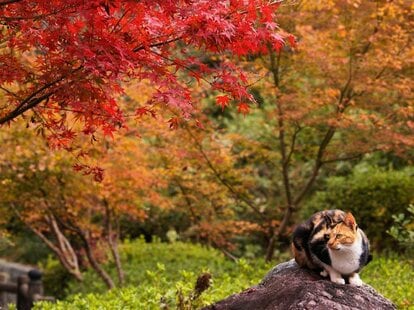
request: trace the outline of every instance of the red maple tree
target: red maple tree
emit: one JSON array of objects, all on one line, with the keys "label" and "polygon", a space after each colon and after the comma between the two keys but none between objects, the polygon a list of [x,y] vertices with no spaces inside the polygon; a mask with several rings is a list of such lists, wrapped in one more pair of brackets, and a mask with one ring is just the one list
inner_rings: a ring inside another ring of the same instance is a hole
[{"label": "red maple tree", "polygon": [[[7,124],[27,111],[33,112],[28,119],[50,130],[50,138],[55,140],[55,145],[65,147],[78,133],[93,134],[99,129],[107,136],[124,125],[127,112],[121,108],[117,99],[123,94],[123,83],[132,80],[148,80],[156,89],[151,99],[140,102],[134,115],[138,116],[147,111],[153,111],[153,105],[166,105],[180,111],[180,117],[189,118],[194,108],[190,87],[197,81],[209,84],[213,89],[225,93],[218,102],[224,106],[230,101],[241,102],[238,107],[244,113],[249,109],[245,103],[254,100],[247,91],[245,79],[231,58],[267,52],[269,45],[278,50],[283,44],[283,36],[276,25],[274,15],[279,2],[264,0],[235,0],[227,1],[183,0],[179,1],[165,0],[138,1],[104,0],[54,0],[44,1],[0,0],[0,125]],[[213,66],[206,64],[204,60],[212,53],[221,60]],[[204,57],[195,57],[191,51],[195,50]],[[173,128],[178,121],[174,119],[170,123]],[[72,126],[75,122],[82,125]]]}]

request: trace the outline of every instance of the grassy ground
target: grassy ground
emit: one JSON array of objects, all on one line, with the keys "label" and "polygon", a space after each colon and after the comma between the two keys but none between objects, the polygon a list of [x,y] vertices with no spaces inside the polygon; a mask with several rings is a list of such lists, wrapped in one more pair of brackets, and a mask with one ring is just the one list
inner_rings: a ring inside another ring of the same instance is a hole
[{"label": "grassy ground", "polygon": [[384,296],[392,301],[397,305],[399,309],[414,309],[414,260],[410,260],[406,258],[395,256],[389,256],[387,257],[376,257],[361,273],[361,277],[364,282],[372,286]]}]

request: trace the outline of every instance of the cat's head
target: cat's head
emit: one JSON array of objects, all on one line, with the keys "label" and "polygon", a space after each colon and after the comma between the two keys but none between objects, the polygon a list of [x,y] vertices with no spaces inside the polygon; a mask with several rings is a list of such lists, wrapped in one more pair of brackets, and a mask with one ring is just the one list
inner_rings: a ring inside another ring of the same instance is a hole
[{"label": "cat's head", "polygon": [[351,213],[347,213],[344,218],[343,221],[337,224],[333,227],[325,234],[325,238],[327,241],[327,246],[332,250],[338,250],[345,249],[350,246],[354,243],[357,235],[357,227],[355,219]]}]

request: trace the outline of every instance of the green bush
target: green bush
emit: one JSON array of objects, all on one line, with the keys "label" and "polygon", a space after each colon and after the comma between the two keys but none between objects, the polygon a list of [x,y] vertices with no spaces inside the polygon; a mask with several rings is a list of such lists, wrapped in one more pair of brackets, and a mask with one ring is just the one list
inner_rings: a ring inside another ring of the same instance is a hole
[{"label": "green bush", "polygon": [[325,209],[340,209],[352,212],[355,216],[359,225],[367,234],[374,248],[381,250],[394,247],[395,241],[387,232],[393,224],[393,215],[400,214],[408,215],[407,206],[414,201],[414,175],[413,170],[407,169],[398,171],[392,170],[386,170],[376,167],[365,165],[357,165],[349,176],[341,177],[331,177],[326,180],[326,186],[325,190],[316,192],[312,199],[308,202],[304,216],[307,217],[317,211]]},{"label": "green bush", "polygon": [[72,283],[73,278],[57,259],[50,255],[42,262],[39,262],[39,266],[42,271],[43,269],[43,279],[44,289],[47,295],[53,296],[57,299],[64,299],[67,295],[67,288],[69,283]]},{"label": "green bush", "polygon": [[402,213],[393,216],[394,223],[392,227],[387,231],[396,241],[398,241],[402,248],[405,249],[404,253],[410,254],[414,254],[414,206],[412,203],[407,209],[409,215],[407,216]]}]

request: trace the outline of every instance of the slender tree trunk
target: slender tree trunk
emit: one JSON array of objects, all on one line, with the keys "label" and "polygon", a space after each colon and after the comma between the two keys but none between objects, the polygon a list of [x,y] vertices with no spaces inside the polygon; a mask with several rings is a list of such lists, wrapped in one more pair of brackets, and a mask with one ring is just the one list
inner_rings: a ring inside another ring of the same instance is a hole
[{"label": "slender tree trunk", "polygon": [[[281,102],[277,102],[277,112],[280,150],[281,154],[281,161],[283,182],[286,202],[286,207],[284,208],[282,220],[278,228],[273,231],[267,248],[265,260],[271,262],[277,242],[286,230],[293,214],[303,199],[309,192],[315,181],[323,164],[323,157],[326,149],[335,134],[336,128],[331,126],[327,131],[319,146],[316,156],[313,170],[311,175],[299,193],[293,198],[289,171],[290,165],[290,159],[295,150],[295,144],[296,136],[299,131],[298,129],[292,136],[292,142],[289,150],[286,142],[284,117],[285,115]],[[280,52],[276,55],[272,50],[270,53],[270,70],[273,76],[273,82],[276,90],[280,90]],[[352,75],[351,72],[342,92],[338,104],[338,115],[342,114],[346,106],[345,102],[347,97],[353,93],[349,91]],[[278,96],[276,92],[276,101]]]},{"label": "slender tree trunk", "polygon": [[60,221],[61,225],[70,230],[76,233],[80,238],[83,244],[83,247],[85,250],[88,261],[93,269],[104,282],[109,289],[115,288],[115,284],[110,276],[102,267],[98,262],[95,257],[93,253],[92,247],[85,232],[79,227],[72,223],[68,223],[68,221],[64,222]]},{"label": "slender tree trunk", "polygon": [[114,234],[112,227],[112,212],[106,199],[103,202],[105,207],[106,217],[106,224],[105,222],[106,230],[107,242],[108,242],[115,264],[118,277],[118,281],[120,286],[124,285],[125,281],[125,274],[123,270],[118,248],[118,241],[117,243],[119,233],[117,224],[117,230]]},{"label": "slender tree trunk", "polygon": [[[284,121],[285,115],[283,106],[277,99],[277,91],[275,96],[276,104],[278,124],[279,141],[281,156],[281,162],[283,182],[286,202],[286,205],[282,221],[279,227],[278,231],[273,231],[267,247],[265,260],[270,261],[272,260],[278,237],[285,231],[295,207],[293,202],[291,190],[291,185],[289,172],[290,162],[290,156],[293,151],[293,149],[291,149],[288,155],[285,133],[285,126]],[[272,73],[275,90],[280,90],[280,77],[279,66],[280,68],[281,51],[276,55],[272,50],[270,53],[270,69]],[[292,148],[295,146],[292,143]]]},{"label": "slender tree trunk", "polygon": [[[83,281],[83,277],[79,267],[78,260],[68,240],[64,236],[59,238],[61,243],[63,238],[65,238],[63,242],[68,243],[64,246],[61,244],[56,245],[51,241],[41,232],[35,228],[30,225],[26,225],[55,253],[55,254],[58,259],[63,267],[73,276],[79,281]],[[70,246],[71,250],[69,251],[62,251],[62,247],[69,248]]]},{"label": "slender tree trunk", "polygon": [[77,233],[80,237],[84,245],[84,249],[85,249],[88,260],[92,267],[99,276],[104,282],[109,289],[111,289],[115,288],[115,284],[110,276],[102,267],[97,261],[93,253],[93,251],[89,241],[86,235],[82,230],[78,229]]},{"label": "slender tree trunk", "polygon": [[63,267],[70,274],[75,277],[78,281],[82,281],[83,277],[80,268],[78,258],[68,238],[64,234],[58,225],[55,217],[51,214],[44,217],[46,223],[49,227],[50,231],[53,233],[54,237],[53,241],[45,236],[40,230],[36,228],[33,224],[26,221],[24,219],[13,203],[11,206],[19,220],[23,223],[37,236],[42,240],[45,244],[56,256]]},{"label": "slender tree trunk", "polygon": [[121,261],[118,248],[118,244],[117,240],[112,239],[112,237],[109,237],[108,243],[109,243],[112,255],[114,259],[115,264],[118,277],[118,281],[120,286],[124,285],[125,283],[125,274],[123,270]]}]

